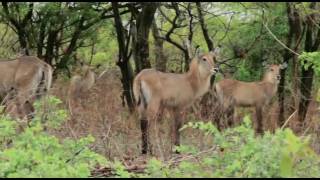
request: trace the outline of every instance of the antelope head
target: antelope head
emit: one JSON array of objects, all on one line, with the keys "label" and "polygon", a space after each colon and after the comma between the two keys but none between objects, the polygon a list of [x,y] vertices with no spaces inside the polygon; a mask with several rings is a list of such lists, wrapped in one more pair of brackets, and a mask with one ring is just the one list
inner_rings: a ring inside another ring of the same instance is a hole
[{"label": "antelope head", "polygon": [[218,68],[215,65],[216,60],[216,56],[215,52],[209,52],[211,53],[207,53],[198,55],[197,59],[199,71],[202,77],[203,76],[213,75],[216,74],[218,72]]},{"label": "antelope head", "polygon": [[287,63],[279,64],[281,65],[274,64],[268,65],[265,63],[262,64],[267,68],[265,69],[267,69],[264,76],[264,79],[270,82],[276,82],[278,84],[281,78],[280,74],[281,70],[286,68],[287,67]]}]

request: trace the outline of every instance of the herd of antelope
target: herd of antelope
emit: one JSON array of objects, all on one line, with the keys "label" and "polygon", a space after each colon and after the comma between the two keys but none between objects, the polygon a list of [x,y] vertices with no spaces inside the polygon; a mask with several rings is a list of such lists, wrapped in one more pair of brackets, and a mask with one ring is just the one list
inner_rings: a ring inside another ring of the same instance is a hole
[{"label": "herd of antelope", "polygon": [[[180,145],[180,134],[179,130],[183,123],[181,113],[185,112],[194,102],[208,92],[214,92],[217,102],[223,111],[222,116],[215,119],[219,128],[220,118],[227,121],[229,126],[233,125],[234,111],[235,107],[255,107],[257,118],[257,133],[262,133],[263,129],[262,110],[276,93],[280,78],[280,70],[286,68],[286,64],[276,65],[267,65],[263,79],[257,82],[244,82],[232,79],[224,79],[212,85],[211,82],[211,77],[219,72],[219,54],[217,49],[208,53],[198,54],[191,61],[188,72],[182,74],[161,72],[154,69],[145,69],[136,75],[133,84],[133,93],[136,104],[136,109],[141,126],[142,154],[147,154],[150,148],[148,148],[149,140],[149,131],[150,121],[155,122],[159,121],[164,110],[167,110],[172,115],[173,123],[171,130],[173,145]],[[0,59],[0,96],[4,107],[3,111],[14,118],[32,120],[34,112],[33,103],[49,91],[52,84],[52,78],[53,68],[48,64],[34,56],[29,56],[23,55],[14,59]],[[79,94],[87,92],[95,83],[95,75],[90,66],[81,64],[82,75],[77,75],[71,78],[68,94],[68,102],[71,115],[74,113],[72,109]]]}]

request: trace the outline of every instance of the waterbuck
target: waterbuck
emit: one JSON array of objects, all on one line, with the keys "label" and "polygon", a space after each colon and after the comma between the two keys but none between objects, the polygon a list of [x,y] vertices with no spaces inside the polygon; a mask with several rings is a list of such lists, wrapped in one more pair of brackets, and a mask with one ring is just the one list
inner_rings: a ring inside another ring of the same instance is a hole
[{"label": "waterbuck", "polygon": [[[35,100],[39,98],[49,90],[51,86],[52,80],[52,67],[48,64],[38,58],[34,56],[21,56],[14,59],[0,59],[0,98],[4,100],[10,104],[10,110],[12,115],[21,119],[32,114],[34,110],[32,105]],[[4,98],[9,95],[9,98]],[[12,109],[15,109],[13,114]]]},{"label": "waterbuck", "polygon": [[146,154],[148,150],[149,137],[149,130],[150,120],[157,121],[160,113],[165,109],[169,110],[172,114],[174,118],[174,125],[171,131],[173,136],[174,145],[180,145],[180,135],[179,130],[182,124],[180,117],[180,113],[190,106],[197,99],[209,91],[211,76],[219,70],[215,66],[217,51],[196,56],[191,62],[189,67],[189,71],[183,74],[167,73],[161,72],[154,69],[144,69],[135,77],[133,85],[133,91],[136,102],[140,121],[142,136],[142,154]]},{"label": "waterbuck", "polygon": [[90,66],[82,63],[80,69],[81,73],[73,76],[71,79],[68,91],[68,94],[69,108],[72,116],[73,112],[73,108],[78,104],[77,101],[77,100],[81,100],[81,95],[88,92],[93,86],[95,83],[95,73],[92,71]]},{"label": "waterbuck", "polygon": [[[262,133],[263,129],[262,112],[263,107],[268,104],[277,91],[280,78],[280,70],[286,68],[286,64],[277,65],[273,64],[271,65],[266,65],[266,70],[263,77],[262,81],[254,82],[245,82],[232,79],[225,79],[218,82],[214,85],[214,90],[218,99],[221,108],[223,113],[227,115],[228,124],[230,127],[233,123],[234,107],[255,107],[256,111],[257,119],[257,133]],[[219,127],[219,118],[215,121],[217,121]]]}]

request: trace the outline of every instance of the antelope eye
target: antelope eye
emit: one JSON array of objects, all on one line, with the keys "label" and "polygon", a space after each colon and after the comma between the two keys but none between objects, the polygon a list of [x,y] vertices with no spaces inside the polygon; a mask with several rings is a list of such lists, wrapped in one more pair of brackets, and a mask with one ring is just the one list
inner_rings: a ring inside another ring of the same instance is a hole
[{"label": "antelope eye", "polygon": [[270,69],[270,71],[274,71],[274,69]]},{"label": "antelope eye", "polygon": [[207,59],[206,58],[202,58],[203,61],[207,61]]}]

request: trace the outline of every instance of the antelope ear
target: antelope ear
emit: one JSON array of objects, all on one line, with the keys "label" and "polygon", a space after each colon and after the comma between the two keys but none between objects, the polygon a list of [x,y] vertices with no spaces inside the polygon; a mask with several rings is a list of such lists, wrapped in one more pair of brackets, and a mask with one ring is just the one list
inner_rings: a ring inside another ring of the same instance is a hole
[{"label": "antelope ear", "polygon": [[197,48],[195,54],[196,57],[200,58],[200,57],[203,52],[201,48]]},{"label": "antelope ear", "polygon": [[288,67],[288,65],[285,61],[284,63],[280,65],[280,69],[284,69]]},{"label": "antelope ear", "polygon": [[267,62],[265,61],[263,61],[262,64],[263,67],[266,68],[269,66]]},{"label": "antelope ear", "polygon": [[210,51],[210,53],[216,56],[218,56],[220,53],[220,47],[219,46]]}]

